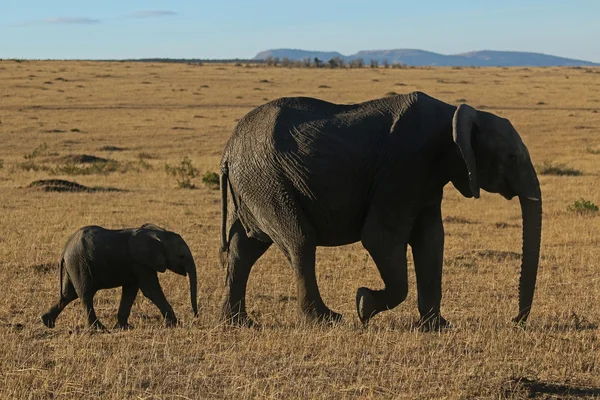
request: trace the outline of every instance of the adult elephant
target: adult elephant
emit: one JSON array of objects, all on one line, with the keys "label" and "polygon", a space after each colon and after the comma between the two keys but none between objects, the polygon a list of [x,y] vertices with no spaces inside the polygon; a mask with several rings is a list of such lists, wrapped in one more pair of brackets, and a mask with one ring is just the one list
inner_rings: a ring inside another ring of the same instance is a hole
[{"label": "adult elephant", "polygon": [[[427,328],[438,329],[448,324],[440,312],[444,233],[441,214],[443,187],[451,181],[464,197],[480,198],[480,189],[499,194],[508,199],[518,196],[521,204],[523,224],[523,250],[519,292],[519,311],[515,321],[524,324],[530,312],[537,274],[541,232],[542,206],[540,186],[527,149],[517,132],[508,120],[463,104],[458,107],[444,103],[419,91],[351,105],[339,105],[311,98],[281,98],[254,109],[239,122],[224,151],[221,163],[222,219],[222,254],[227,263],[227,279],[222,318],[234,324],[253,325],[245,306],[246,285],[252,266],[273,242],[284,252],[296,275],[300,309],[309,320],[338,321],[342,316],[328,309],[320,296],[315,273],[316,246],[338,246],[361,241],[375,262],[385,286],[384,290],[358,289],[356,297],[358,316],[364,325],[379,312],[396,307],[407,297],[407,244],[411,246],[415,265],[421,321]],[[227,238],[227,193],[229,188],[235,209]]]}]

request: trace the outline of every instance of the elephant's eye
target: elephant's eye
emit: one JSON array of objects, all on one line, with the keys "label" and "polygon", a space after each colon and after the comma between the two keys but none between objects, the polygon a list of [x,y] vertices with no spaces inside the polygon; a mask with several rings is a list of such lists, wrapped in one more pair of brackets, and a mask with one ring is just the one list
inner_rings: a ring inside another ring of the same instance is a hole
[{"label": "elephant's eye", "polygon": [[517,160],[517,156],[513,154],[512,153],[509,157],[511,161],[515,161]]}]

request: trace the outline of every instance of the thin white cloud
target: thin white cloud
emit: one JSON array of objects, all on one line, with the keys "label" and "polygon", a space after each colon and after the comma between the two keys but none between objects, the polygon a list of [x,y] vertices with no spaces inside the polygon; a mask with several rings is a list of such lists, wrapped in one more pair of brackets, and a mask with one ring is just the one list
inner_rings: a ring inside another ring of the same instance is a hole
[{"label": "thin white cloud", "polygon": [[173,11],[167,10],[144,10],[142,11],[138,11],[129,15],[130,18],[147,18],[162,17],[173,16],[177,15],[177,13]]},{"label": "thin white cloud", "polygon": [[[102,22],[100,19],[85,17],[54,17],[41,20],[34,20],[26,21],[12,25],[14,27],[24,27],[38,25],[91,25],[98,24]],[[143,10],[132,13],[126,17],[129,18],[134,18],[141,19],[173,16],[177,15],[177,12],[169,10]]]},{"label": "thin white cloud", "polygon": [[91,18],[83,17],[58,17],[54,18],[48,18],[42,21],[43,23],[48,24],[95,24],[100,23],[100,20]]},{"label": "thin white cloud", "polygon": [[51,18],[47,18],[43,20],[38,20],[26,21],[22,23],[13,26],[19,27],[37,25],[89,25],[96,24],[100,23],[100,20],[91,18],[83,17],[55,17]]}]

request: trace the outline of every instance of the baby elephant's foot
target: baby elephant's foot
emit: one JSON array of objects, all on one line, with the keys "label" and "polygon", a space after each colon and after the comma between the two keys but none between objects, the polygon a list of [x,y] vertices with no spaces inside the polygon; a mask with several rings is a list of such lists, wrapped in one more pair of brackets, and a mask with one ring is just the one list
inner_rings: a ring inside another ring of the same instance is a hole
[{"label": "baby elephant's foot", "polygon": [[98,320],[95,320],[90,326],[91,329],[97,331],[95,332],[104,333],[109,333],[109,332],[105,326]]},{"label": "baby elephant's foot", "polygon": [[452,324],[443,318],[440,314],[425,317],[421,317],[418,324],[419,329],[423,332],[440,332],[452,328]]},{"label": "baby elephant's foot", "polygon": [[117,322],[114,327],[113,329],[118,330],[131,330],[135,328],[127,322],[121,323],[123,322]]},{"label": "baby elephant's foot", "polygon": [[178,323],[178,320],[176,318],[172,317],[173,318],[166,318],[166,327],[172,328],[170,327],[176,327]]},{"label": "baby elephant's foot", "polygon": [[51,314],[50,313],[46,313],[41,316],[41,320],[46,327],[50,328],[54,328],[55,326],[55,320]]}]

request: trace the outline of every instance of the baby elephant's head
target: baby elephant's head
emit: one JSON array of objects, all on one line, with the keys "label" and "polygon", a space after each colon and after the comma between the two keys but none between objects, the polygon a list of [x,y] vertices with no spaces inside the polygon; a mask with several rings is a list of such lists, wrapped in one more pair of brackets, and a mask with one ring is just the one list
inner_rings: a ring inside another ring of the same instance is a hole
[{"label": "baby elephant's head", "polygon": [[181,236],[176,233],[166,230],[153,224],[145,224],[134,231],[129,243],[129,250],[133,258],[138,262],[158,272],[164,272],[168,269],[182,276],[189,275],[191,302],[194,315],[198,316],[197,301],[197,281],[196,266],[191,251],[186,243]]}]

